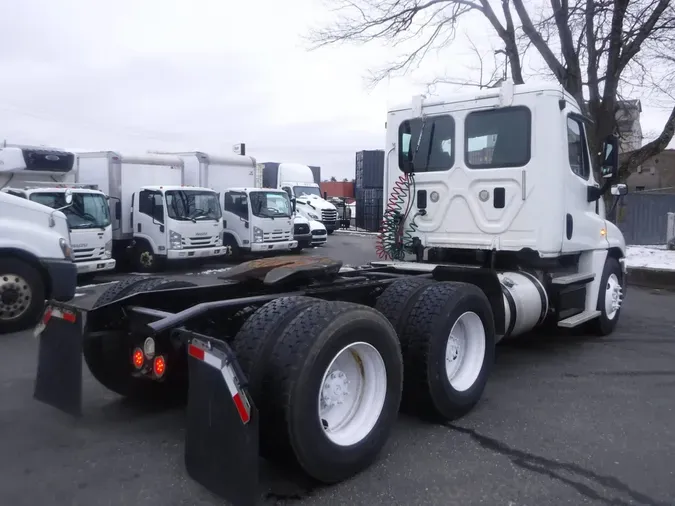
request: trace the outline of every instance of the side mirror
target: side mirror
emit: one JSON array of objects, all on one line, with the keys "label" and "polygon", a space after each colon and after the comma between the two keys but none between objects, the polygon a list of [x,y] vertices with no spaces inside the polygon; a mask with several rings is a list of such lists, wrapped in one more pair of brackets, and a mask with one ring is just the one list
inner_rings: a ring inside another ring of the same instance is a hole
[{"label": "side mirror", "polygon": [[71,205],[73,200],[73,196],[72,191],[71,189],[66,189],[64,194],[64,198],[65,202],[67,205]]},{"label": "side mirror", "polygon": [[619,147],[619,141],[617,137],[613,136],[609,136],[603,144],[602,152],[601,173],[603,178],[608,179],[612,179],[618,177]]},{"label": "side mirror", "polygon": [[292,209],[293,213],[297,213],[296,212],[297,201],[295,197],[293,197],[289,200],[291,201]]},{"label": "side mirror", "polygon": [[325,191],[324,190],[323,195],[324,200],[327,200],[327,192]]},{"label": "side mirror", "polygon": [[627,194],[628,193],[628,189],[626,184],[615,184],[617,185],[612,185],[611,190],[610,190],[612,195],[617,196],[622,196]]}]

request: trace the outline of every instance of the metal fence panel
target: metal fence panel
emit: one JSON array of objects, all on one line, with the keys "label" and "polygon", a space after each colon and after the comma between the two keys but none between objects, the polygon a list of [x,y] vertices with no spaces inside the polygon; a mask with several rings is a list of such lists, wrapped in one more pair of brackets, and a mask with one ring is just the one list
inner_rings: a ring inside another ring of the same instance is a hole
[{"label": "metal fence panel", "polygon": [[650,245],[665,244],[667,240],[667,212],[675,212],[675,194],[643,192],[636,192],[625,195],[621,200],[616,210],[616,218],[615,222],[624,235],[627,244],[634,245]]}]

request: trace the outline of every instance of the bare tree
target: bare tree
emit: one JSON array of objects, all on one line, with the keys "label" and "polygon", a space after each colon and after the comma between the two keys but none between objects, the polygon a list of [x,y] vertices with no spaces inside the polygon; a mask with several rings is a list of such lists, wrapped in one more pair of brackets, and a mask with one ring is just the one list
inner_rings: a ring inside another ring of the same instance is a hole
[{"label": "bare tree", "polygon": [[395,47],[406,46],[403,57],[374,72],[371,77],[375,83],[388,76],[406,73],[418,67],[430,52],[450,47],[460,24],[472,14],[479,13],[503,45],[504,63],[494,60],[487,82],[483,83],[485,56],[479,57],[481,76],[479,83],[453,78],[437,78],[433,84],[459,84],[483,87],[492,84],[500,73],[508,72],[515,84],[523,84],[526,70],[524,66],[525,54],[531,50],[543,64],[545,71],[576,99],[584,113],[595,121],[589,131],[589,140],[597,168],[601,143],[609,135],[618,133],[617,112],[624,95],[639,92],[653,97],[658,94],[672,111],[662,131],[642,148],[622,154],[621,173],[624,178],[646,160],[664,150],[675,135],[675,7],[670,0],[550,0],[526,6],[523,0],[327,0],[336,7],[337,17],[333,24],[313,32],[309,37],[313,49],[342,42],[364,43],[381,41]]}]

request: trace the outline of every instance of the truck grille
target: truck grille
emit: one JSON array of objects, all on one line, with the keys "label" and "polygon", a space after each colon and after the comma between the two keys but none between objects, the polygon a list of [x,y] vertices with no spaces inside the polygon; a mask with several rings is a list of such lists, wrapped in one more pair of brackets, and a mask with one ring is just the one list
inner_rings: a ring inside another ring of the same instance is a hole
[{"label": "truck grille", "polygon": [[337,219],[337,211],[335,210],[322,210],[322,222],[335,222]]},{"label": "truck grille", "polygon": [[308,234],[309,232],[309,225],[305,224],[295,224],[294,227],[294,234]]},{"label": "truck grille", "polygon": [[313,230],[311,233],[312,236],[324,236],[328,233],[324,230]]},{"label": "truck grille", "polygon": [[263,233],[263,242],[268,243],[288,241],[292,240],[291,239],[291,232],[287,231],[283,232],[279,231],[280,232]]},{"label": "truck grille", "polygon": [[95,260],[100,259],[104,257],[105,249],[103,246],[98,248],[74,248],[73,250],[74,262],[82,261]]},{"label": "truck grille", "polygon": [[218,237],[219,236],[202,236],[198,237],[189,237],[187,238],[183,237],[181,241],[183,248],[206,248],[215,246],[215,243]]}]

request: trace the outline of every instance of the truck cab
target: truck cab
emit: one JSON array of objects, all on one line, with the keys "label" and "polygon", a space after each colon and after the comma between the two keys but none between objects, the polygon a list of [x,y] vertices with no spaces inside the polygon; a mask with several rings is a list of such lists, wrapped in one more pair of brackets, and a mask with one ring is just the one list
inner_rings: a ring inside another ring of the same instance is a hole
[{"label": "truck cab", "polygon": [[208,188],[180,186],[142,186],[132,197],[132,208],[130,218],[130,223],[134,239],[131,249],[135,266],[139,271],[153,271],[164,260],[184,260],[220,256],[225,253],[221,240],[222,218],[217,193]]},{"label": "truck cab", "polygon": [[244,252],[250,252],[255,253],[289,251],[295,249],[298,245],[298,241],[294,239],[293,214],[293,203],[285,192],[277,189],[255,188],[228,188],[221,196],[223,212],[223,244],[227,249],[226,255],[235,257]]},{"label": "truck cab", "polygon": [[[0,192],[0,334],[23,330],[37,323],[44,308],[44,301],[51,298],[61,301],[67,301],[73,298],[77,285],[77,269],[74,263],[67,220],[63,212],[6,192]],[[67,206],[72,196],[66,195],[64,199]]]},{"label": "truck cab", "polygon": [[[88,274],[106,271],[115,269],[116,262],[112,257],[112,230],[108,199],[102,192],[89,185],[63,184],[58,185],[54,184],[42,187],[28,186],[21,188],[3,188],[4,192],[42,204],[54,209],[61,209],[67,219],[72,244],[74,260],[77,267],[78,274]],[[65,196],[68,189],[72,199],[71,205],[66,205]]]}]

